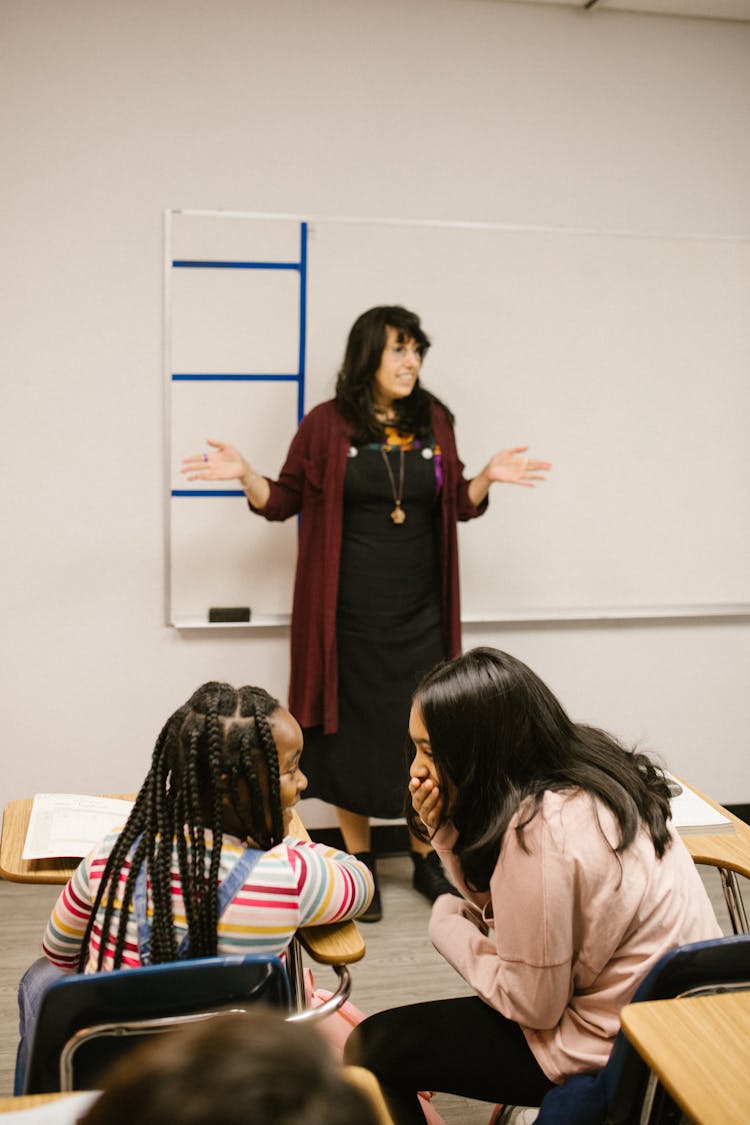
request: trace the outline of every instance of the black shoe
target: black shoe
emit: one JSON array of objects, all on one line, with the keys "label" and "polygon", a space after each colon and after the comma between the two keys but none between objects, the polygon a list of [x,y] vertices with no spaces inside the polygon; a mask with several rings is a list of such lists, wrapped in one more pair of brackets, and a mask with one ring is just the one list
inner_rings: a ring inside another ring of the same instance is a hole
[{"label": "black shoe", "polygon": [[382,906],[376,870],[375,854],[371,852],[364,852],[362,853],[355,853],[355,858],[364,863],[371,872],[375,886],[373,897],[367,909],[356,918],[357,921],[367,923],[380,921],[382,918]]},{"label": "black shoe", "polygon": [[414,866],[413,885],[417,891],[433,902],[440,896],[444,894],[452,894],[460,897],[464,897],[460,893],[447,878],[444,872],[437,853],[432,851],[425,855],[412,851],[411,855]]}]

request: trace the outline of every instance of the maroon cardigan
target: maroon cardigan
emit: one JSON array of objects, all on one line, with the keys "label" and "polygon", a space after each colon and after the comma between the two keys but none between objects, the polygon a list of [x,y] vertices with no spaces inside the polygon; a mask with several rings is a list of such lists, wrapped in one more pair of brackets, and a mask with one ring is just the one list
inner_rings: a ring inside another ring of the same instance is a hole
[{"label": "maroon cardigan", "polygon": [[[303,728],[322,724],[325,734],[338,730],[338,667],[336,617],[343,520],[343,488],[351,431],[332,400],[319,404],[304,417],[292,441],[278,481],[269,480],[270,498],[260,514],[269,520],[284,520],[301,512],[291,629],[291,670],[288,708]],[[435,439],[442,451],[443,485],[440,495],[439,554],[441,577],[441,604],[446,652],[453,657],[461,651],[457,521],[471,519],[486,511],[487,500],[475,508],[468,496],[468,486],[456,448],[453,429],[445,409],[434,402],[432,422]]]}]

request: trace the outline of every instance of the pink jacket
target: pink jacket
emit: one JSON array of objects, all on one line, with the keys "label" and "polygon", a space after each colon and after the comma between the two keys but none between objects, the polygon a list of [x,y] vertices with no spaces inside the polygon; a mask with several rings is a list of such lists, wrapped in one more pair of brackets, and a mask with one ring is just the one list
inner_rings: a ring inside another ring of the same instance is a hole
[{"label": "pink jacket", "polygon": [[456,834],[451,825],[439,830],[432,842],[458,886],[476,907],[451,896],[442,896],[433,907],[429,934],[435,947],[489,1005],[520,1025],[541,1068],[557,1084],[572,1074],[596,1070],[605,1065],[618,1029],[620,1008],[629,1002],[641,980],[663,953],[680,944],[722,936],[721,931],[695,865],[678,834],[660,861],[645,828],[623,854],[615,857],[602,835],[614,845],[618,839],[617,823],[608,808],[582,789],[545,793],[541,809],[524,831],[525,852],[514,830],[519,814],[510,823],[487,894],[470,893],[464,883],[458,861],[451,850]]}]

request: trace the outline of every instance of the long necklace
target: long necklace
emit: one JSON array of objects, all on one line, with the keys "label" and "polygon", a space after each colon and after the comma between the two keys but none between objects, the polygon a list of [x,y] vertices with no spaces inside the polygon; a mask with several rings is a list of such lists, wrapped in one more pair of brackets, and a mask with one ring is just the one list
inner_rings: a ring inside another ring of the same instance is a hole
[{"label": "long necklace", "polygon": [[391,520],[398,525],[403,524],[406,519],[406,515],[401,505],[402,504],[404,480],[404,470],[405,458],[403,445],[399,447],[400,463],[398,492],[396,489],[395,479],[389,461],[389,455],[381,445],[380,451],[388,474],[395,506],[390,515]]}]

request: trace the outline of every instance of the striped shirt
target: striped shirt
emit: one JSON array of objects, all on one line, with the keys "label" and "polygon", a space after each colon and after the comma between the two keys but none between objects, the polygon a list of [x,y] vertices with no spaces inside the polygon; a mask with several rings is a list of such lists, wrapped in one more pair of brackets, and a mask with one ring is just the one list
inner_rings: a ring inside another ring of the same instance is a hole
[{"label": "striped shirt", "polygon": [[[299,927],[348,920],[360,914],[369,903],[373,892],[372,877],[366,866],[349,854],[321,844],[289,837],[262,855],[218,922],[218,954],[281,954]],[[76,972],[83,939],[108,856],[117,838],[117,833],[107,836],[80,864],[61,894],[53,910],[43,940],[43,951],[51,963],[65,970]],[[177,945],[188,931],[175,843],[173,849],[171,870],[173,915]],[[118,877],[113,915],[102,969],[111,970],[123,892],[129,869],[127,860]],[[140,966],[135,912],[131,901],[122,968]],[[219,878],[222,882],[245,849],[238,838],[223,836]],[[92,930],[86,972],[96,972],[107,895],[105,895]],[[206,871],[210,862],[213,834],[206,830]],[[147,909],[149,921],[154,917],[149,881]]]}]

